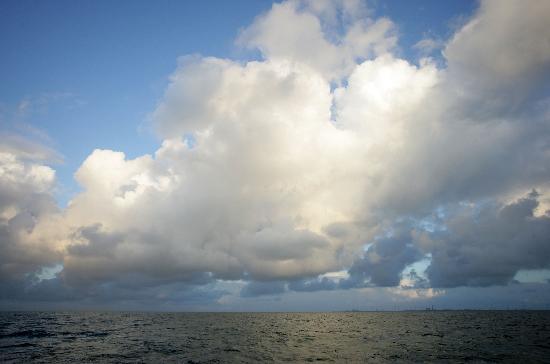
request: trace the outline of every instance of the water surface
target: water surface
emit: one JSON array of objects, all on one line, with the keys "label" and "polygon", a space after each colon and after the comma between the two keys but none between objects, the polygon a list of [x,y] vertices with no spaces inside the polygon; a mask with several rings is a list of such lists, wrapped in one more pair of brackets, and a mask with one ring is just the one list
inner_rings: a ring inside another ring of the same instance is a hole
[{"label": "water surface", "polygon": [[415,312],[287,313],[152,313],[8,312],[0,313],[0,362],[47,362],[64,363],[87,362],[131,362],[206,363],[275,361],[306,362],[316,361],[355,362],[550,362],[550,311],[422,311]]}]

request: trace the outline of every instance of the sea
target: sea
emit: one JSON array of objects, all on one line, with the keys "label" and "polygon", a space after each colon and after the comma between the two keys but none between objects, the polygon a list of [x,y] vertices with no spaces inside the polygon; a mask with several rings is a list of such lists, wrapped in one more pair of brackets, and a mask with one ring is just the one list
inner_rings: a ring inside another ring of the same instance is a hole
[{"label": "sea", "polygon": [[407,312],[338,312],[316,313],[148,313],[126,312],[0,312],[0,362],[5,363],[244,363],[277,362],[405,363],[409,362],[456,363],[460,362],[483,363],[503,362],[514,363],[550,363],[550,311],[411,311]]}]

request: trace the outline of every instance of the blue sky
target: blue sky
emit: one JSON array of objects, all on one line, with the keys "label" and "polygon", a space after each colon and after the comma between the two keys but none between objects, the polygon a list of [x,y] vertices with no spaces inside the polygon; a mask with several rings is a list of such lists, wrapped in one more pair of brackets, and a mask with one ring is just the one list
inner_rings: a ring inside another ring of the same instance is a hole
[{"label": "blue sky", "polygon": [[550,276],[550,95],[549,2],[493,1],[292,0],[276,2],[256,1],[3,1],[0,5],[0,286],[0,307],[192,310],[320,310],[442,307],[449,308],[549,308]]}]

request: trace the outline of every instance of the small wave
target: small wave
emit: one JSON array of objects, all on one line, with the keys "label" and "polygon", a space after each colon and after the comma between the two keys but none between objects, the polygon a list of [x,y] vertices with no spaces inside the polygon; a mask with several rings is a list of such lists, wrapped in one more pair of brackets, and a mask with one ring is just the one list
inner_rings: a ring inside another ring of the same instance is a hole
[{"label": "small wave", "polygon": [[0,349],[19,348],[30,347],[36,346],[34,344],[30,343],[20,343],[18,344],[14,344],[10,345],[0,346]]},{"label": "small wave", "polygon": [[17,337],[36,338],[40,338],[44,337],[53,336],[53,333],[48,332],[44,330],[21,330],[23,331],[18,331],[6,334],[0,335],[0,338],[13,338]]},{"label": "small wave", "polygon": [[102,337],[107,336],[110,334],[106,332],[87,331],[73,332],[64,331],[64,332],[59,333],[63,336],[84,337]]},{"label": "small wave", "polygon": [[443,334],[435,333],[424,333],[420,335],[423,336],[429,336],[440,337],[444,337],[444,335]]},{"label": "small wave", "polygon": [[236,348],[225,348],[224,351],[227,352],[240,352],[240,350]]}]

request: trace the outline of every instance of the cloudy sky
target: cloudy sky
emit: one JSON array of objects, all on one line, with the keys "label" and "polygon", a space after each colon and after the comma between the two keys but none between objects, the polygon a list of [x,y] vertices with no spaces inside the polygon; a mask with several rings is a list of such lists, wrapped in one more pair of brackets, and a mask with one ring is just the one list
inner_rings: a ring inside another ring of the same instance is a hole
[{"label": "cloudy sky", "polygon": [[545,0],[465,1],[241,1],[181,2],[89,1],[8,1],[0,3],[0,46],[2,57],[0,96],[0,309],[119,309],[236,311],[249,310],[320,310],[440,308],[550,308],[550,2]]}]

